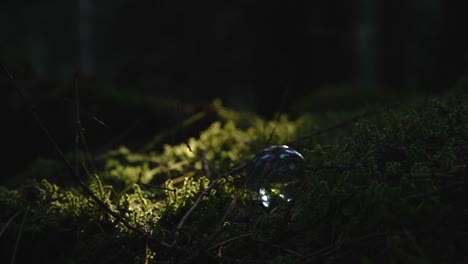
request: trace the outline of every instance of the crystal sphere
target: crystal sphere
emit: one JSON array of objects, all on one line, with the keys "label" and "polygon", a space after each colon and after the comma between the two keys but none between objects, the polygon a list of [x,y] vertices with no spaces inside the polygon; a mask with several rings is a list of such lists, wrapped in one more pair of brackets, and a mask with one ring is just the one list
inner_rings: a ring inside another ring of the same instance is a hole
[{"label": "crystal sphere", "polygon": [[251,160],[248,172],[248,186],[253,189],[258,201],[260,201],[263,207],[271,209],[281,202],[289,202],[293,200],[294,196],[294,187],[301,179],[304,174],[305,161],[302,155],[297,151],[286,145],[274,145],[264,149]]}]

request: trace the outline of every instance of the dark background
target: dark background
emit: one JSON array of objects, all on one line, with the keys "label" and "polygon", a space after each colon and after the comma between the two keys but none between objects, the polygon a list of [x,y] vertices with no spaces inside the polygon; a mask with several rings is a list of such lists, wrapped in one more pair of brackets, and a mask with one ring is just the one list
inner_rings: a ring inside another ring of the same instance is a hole
[{"label": "dark background", "polygon": [[[462,1],[423,0],[287,1],[209,1],[195,3],[191,1],[119,0],[35,1],[2,0],[0,6],[0,62],[15,76],[15,82],[37,105],[38,112],[61,146],[67,150],[73,146],[74,119],[72,115],[74,75],[78,73],[80,86],[89,88],[81,98],[86,127],[95,138],[92,145],[96,146],[106,139],[118,135],[130,127],[136,127],[131,137],[145,140],[155,133],[175,125],[201,109],[215,98],[221,98],[226,105],[235,109],[250,111],[269,118],[277,111],[289,112],[296,102],[315,90],[330,86],[348,85],[357,90],[415,91],[438,94],[449,88],[466,73],[468,62],[468,44],[466,40],[467,15]],[[28,112],[29,106],[20,99],[3,72],[1,76],[3,125],[6,160],[5,174],[10,175],[23,170],[35,156],[53,155],[53,149]],[[135,94],[150,98],[159,98],[162,103],[150,109],[142,107],[135,111],[124,111],[120,100],[104,100],[96,95],[102,87],[111,87],[113,94]],[[96,115],[109,126],[99,125],[97,121],[89,121]],[[176,137],[166,142],[174,143],[181,138]]]}]

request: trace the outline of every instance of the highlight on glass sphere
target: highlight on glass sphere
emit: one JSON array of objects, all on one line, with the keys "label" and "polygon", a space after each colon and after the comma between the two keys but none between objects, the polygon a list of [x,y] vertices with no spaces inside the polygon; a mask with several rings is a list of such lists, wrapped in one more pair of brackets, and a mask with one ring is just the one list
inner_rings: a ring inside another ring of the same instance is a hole
[{"label": "highlight on glass sphere", "polygon": [[264,208],[272,209],[280,203],[285,202],[291,202],[294,198],[294,185],[299,182],[304,174],[305,161],[302,155],[297,151],[286,145],[274,145],[264,149],[253,158],[250,163],[250,167],[248,173],[248,185],[256,194],[258,200]]}]

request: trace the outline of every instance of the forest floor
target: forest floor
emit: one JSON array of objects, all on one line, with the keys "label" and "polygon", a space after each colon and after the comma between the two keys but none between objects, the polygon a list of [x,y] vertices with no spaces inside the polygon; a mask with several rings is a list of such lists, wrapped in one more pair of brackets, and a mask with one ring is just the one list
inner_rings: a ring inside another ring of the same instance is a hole
[{"label": "forest floor", "polygon": [[[62,140],[55,140],[53,132],[41,118],[35,119],[35,109],[29,117],[37,127],[29,132],[40,135],[56,155],[36,156],[31,163],[0,186],[0,258],[6,263],[26,263],[32,261],[43,263],[349,263],[462,263],[467,262],[468,212],[465,204],[468,187],[468,121],[467,86],[462,82],[442,96],[410,96],[396,101],[383,98],[359,102],[345,107],[299,108],[296,115],[278,113],[271,119],[225,107],[220,99],[202,106],[184,109],[179,105],[178,121],[147,137],[124,133],[99,147],[96,140],[87,140],[99,134],[88,122],[79,122],[94,115],[71,115],[67,127],[75,140],[65,150],[61,148]],[[113,110],[116,118],[142,115],[155,101],[128,95],[114,95],[115,104],[135,111],[127,113],[116,108],[100,110],[98,99],[91,111],[107,118]],[[320,97],[311,97],[299,103],[327,100],[324,94]],[[121,137],[133,137],[134,144],[124,144]],[[339,101],[350,99],[337,96],[331,102],[343,106]],[[95,116],[94,120],[105,128],[108,124]],[[284,146],[277,152],[267,148],[271,146]],[[71,108],[82,105],[75,100]],[[200,133],[186,133],[190,128]]]}]

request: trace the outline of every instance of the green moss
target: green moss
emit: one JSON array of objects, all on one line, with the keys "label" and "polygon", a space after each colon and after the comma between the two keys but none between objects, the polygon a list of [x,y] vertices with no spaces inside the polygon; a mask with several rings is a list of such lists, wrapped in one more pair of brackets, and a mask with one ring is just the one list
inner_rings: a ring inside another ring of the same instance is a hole
[{"label": "green moss", "polygon": [[[51,263],[188,263],[198,260],[220,263],[253,262],[286,263],[320,262],[387,263],[455,263],[463,260],[466,250],[466,235],[461,231],[467,228],[467,216],[465,207],[468,124],[468,107],[465,94],[458,92],[456,96],[424,100],[417,104],[407,104],[359,119],[350,126],[338,125],[323,134],[295,140],[316,131],[341,122],[350,116],[350,112],[325,115],[307,113],[292,121],[286,114],[273,121],[250,117],[224,108],[220,102],[215,102],[220,118],[198,136],[177,145],[166,145],[161,152],[133,152],[123,146],[97,158],[96,173],[88,178],[87,185],[106,206],[121,215],[126,221],[152,238],[145,237],[113,217],[106,214],[98,204],[75,186],[59,186],[47,172],[56,170],[54,166],[36,164],[28,171],[38,180],[20,188],[0,188],[0,200],[2,231],[0,238],[3,259],[9,260],[14,251],[10,241],[15,241],[18,234],[23,234],[18,253],[35,252]],[[245,183],[248,176],[244,166],[228,174],[232,169],[247,162],[265,146],[293,142],[295,148],[306,158],[306,170],[300,183],[294,185],[295,199],[292,203],[280,203],[271,210],[264,210],[254,198]],[[57,247],[61,252],[52,252]]]}]

